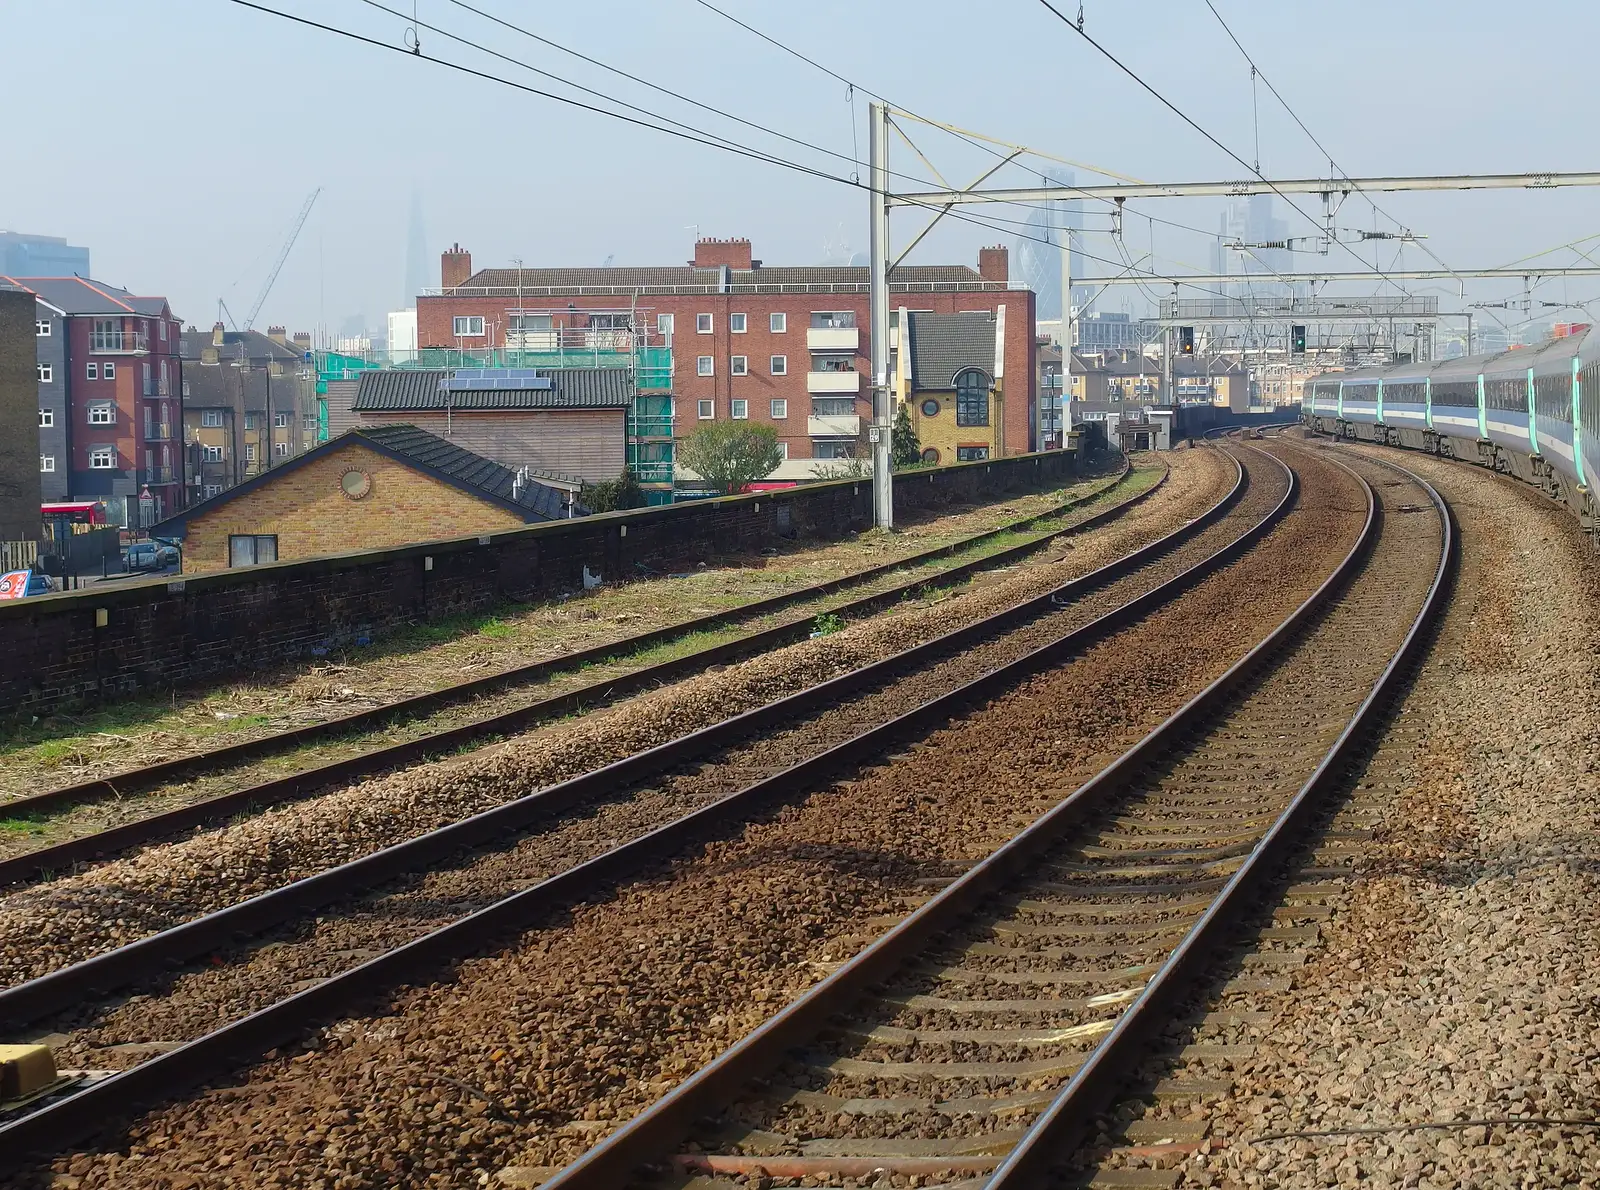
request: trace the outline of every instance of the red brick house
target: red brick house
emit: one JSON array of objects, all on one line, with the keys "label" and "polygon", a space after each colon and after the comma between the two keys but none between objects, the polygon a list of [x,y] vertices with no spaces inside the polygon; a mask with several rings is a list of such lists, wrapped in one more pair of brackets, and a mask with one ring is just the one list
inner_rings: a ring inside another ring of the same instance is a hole
[{"label": "red brick house", "polygon": [[[480,351],[496,348],[536,349],[550,335],[611,325],[617,311],[667,338],[673,349],[672,395],[676,437],[685,437],[703,422],[726,417],[773,425],[790,461],[777,474],[782,479],[811,475],[814,460],[866,456],[865,431],[871,415],[868,271],[866,267],[768,266],[753,258],[751,241],[701,239],[686,265],[638,268],[492,268],[473,272],[471,254],[457,246],[442,255],[441,289],[417,296],[419,347]],[[1004,326],[1004,424],[995,435],[1007,455],[1037,448],[1035,294],[1010,282],[1007,249],[984,248],[976,268],[962,265],[902,266],[892,271],[890,305],[896,311],[948,314],[973,310],[995,314]],[[892,359],[898,332],[891,327]]]}]

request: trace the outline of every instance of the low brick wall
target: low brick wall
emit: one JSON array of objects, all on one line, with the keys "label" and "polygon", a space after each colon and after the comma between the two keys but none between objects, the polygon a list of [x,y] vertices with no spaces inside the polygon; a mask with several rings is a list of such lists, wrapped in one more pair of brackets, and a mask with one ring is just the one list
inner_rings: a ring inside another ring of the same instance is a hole
[{"label": "low brick wall", "polygon": [[[401,626],[484,609],[506,600],[530,600],[582,588],[585,569],[609,582],[639,577],[655,561],[695,559],[757,550],[782,538],[836,539],[871,524],[871,483],[866,481],[834,481],[808,487],[620,512],[466,538],[175,578],[142,580],[0,604],[0,713],[44,713],[68,703],[100,701],[163,688],[231,678],[382,635]],[[1064,483],[1075,473],[1072,454],[1051,452],[914,472],[895,478],[896,510],[915,511]]]}]

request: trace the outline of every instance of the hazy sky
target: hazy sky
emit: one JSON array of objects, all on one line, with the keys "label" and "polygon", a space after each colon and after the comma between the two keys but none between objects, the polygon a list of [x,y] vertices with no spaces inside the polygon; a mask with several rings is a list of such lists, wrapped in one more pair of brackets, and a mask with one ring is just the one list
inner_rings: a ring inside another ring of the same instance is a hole
[{"label": "hazy sky", "polygon": [[[844,186],[728,155],[218,0],[0,0],[0,49],[13,111],[0,147],[0,228],[59,235],[91,248],[97,277],[145,293],[165,293],[184,320],[208,325],[221,295],[242,320],[307,193],[324,191],[257,323],[335,329],[358,313],[374,328],[402,304],[411,195],[420,194],[435,285],[438,251],[457,240],[483,265],[670,264],[688,259],[694,235],[749,236],[767,263],[818,263],[826,245],[866,247],[865,196]],[[1595,74],[1584,49],[1600,43],[1600,6],[1563,5],[1557,35],[1536,7],[1468,0],[1348,0],[1335,6],[1288,0],[1214,0],[1261,68],[1351,175],[1594,169]],[[718,0],[720,6],[910,111],[1148,180],[1207,180],[1245,172],[1100,58],[1035,0],[812,0],[806,6],[760,0]],[[474,6],[696,99],[849,156],[853,121],[865,157],[865,97],[757,39],[691,0],[613,0],[609,4],[474,0]],[[1087,30],[1244,158],[1255,156],[1249,69],[1202,0],[1084,0]],[[1596,190],[1383,196],[1378,203],[1457,267],[1495,265],[1600,230]],[[517,60],[827,172],[849,174],[850,164],[722,120],[581,63],[442,0],[415,0],[417,17]],[[1270,177],[1325,173],[1323,157],[1262,87],[1259,126],[1261,167]],[[267,0],[263,2],[399,46],[408,23],[358,0]],[[1013,242],[1015,233],[953,223],[933,233],[913,260],[972,261],[979,243]],[[581,98],[558,84],[422,29],[423,52]],[[931,129],[913,134],[942,173],[963,184],[993,160]],[[1208,239],[1156,226],[1157,257],[1209,268]],[[1179,223],[1215,229],[1218,203],[1164,200],[1144,207]],[[1560,301],[1600,296],[1600,279],[1547,284],[1537,296]],[[1125,225],[1129,250],[1149,251],[1152,231],[1135,215]],[[1353,199],[1341,223],[1373,227],[1372,209]],[[897,142],[894,166],[926,177],[926,167]],[[1093,235],[1087,250],[1115,258],[1105,235]],[[894,227],[901,244],[916,230],[908,213]],[[1279,205],[1297,234],[1313,225]],[[1422,252],[1408,247],[1403,262],[1425,268]],[[1337,248],[1331,266],[1357,267]],[[409,14],[413,0],[384,0]]]}]

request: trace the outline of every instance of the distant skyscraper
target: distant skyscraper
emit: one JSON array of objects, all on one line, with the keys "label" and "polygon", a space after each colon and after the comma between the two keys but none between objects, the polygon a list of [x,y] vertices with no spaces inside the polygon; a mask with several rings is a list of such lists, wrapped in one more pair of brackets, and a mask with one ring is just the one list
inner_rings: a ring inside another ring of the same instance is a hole
[{"label": "distant skyscraper", "polygon": [[429,285],[430,267],[421,198],[419,190],[413,189],[409,220],[405,270],[405,292],[400,303],[401,308],[415,307],[417,295]]},{"label": "distant skyscraper", "polygon": [[[1058,200],[1045,204],[1029,216],[1023,236],[1018,239],[1015,249],[1019,279],[1037,294],[1036,318],[1045,321],[1059,320],[1062,316],[1060,273],[1061,265],[1059,245],[1066,228],[1082,229],[1082,200]],[[1064,186],[1074,185],[1074,175],[1069,171],[1046,169],[1045,176],[1050,182]],[[1075,255],[1072,264],[1073,278],[1084,275],[1081,264]],[[1081,235],[1074,242],[1081,244]]]},{"label": "distant skyscraper", "polygon": [[1290,272],[1295,268],[1294,253],[1290,250],[1253,247],[1249,249],[1228,247],[1230,243],[1249,246],[1289,239],[1289,224],[1274,217],[1271,195],[1258,194],[1230,202],[1219,221],[1220,240],[1212,246],[1213,272],[1220,274],[1261,275],[1276,272]]},{"label": "distant skyscraper", "polygon": [[90,249],[69,245],[64,238],[0,231],[0,275],[19,277],[90,277]]}]

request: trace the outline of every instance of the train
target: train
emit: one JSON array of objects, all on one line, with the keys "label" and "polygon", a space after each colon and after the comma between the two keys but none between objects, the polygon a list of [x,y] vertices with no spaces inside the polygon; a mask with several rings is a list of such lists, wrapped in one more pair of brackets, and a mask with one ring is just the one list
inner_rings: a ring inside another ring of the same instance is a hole
[{"label": "train", "polygon": [[1306,381],[1301,420],[1314,431],[1337,437],[1413,449],[1488,467],[1530,483],[1567,507],[1597,546],[1596,515],[1600,505],[1590,487],[1600,473],[1600,332],[1588,327],[1541,345],[1435,361],[1410,362],[1320,374]]}]

